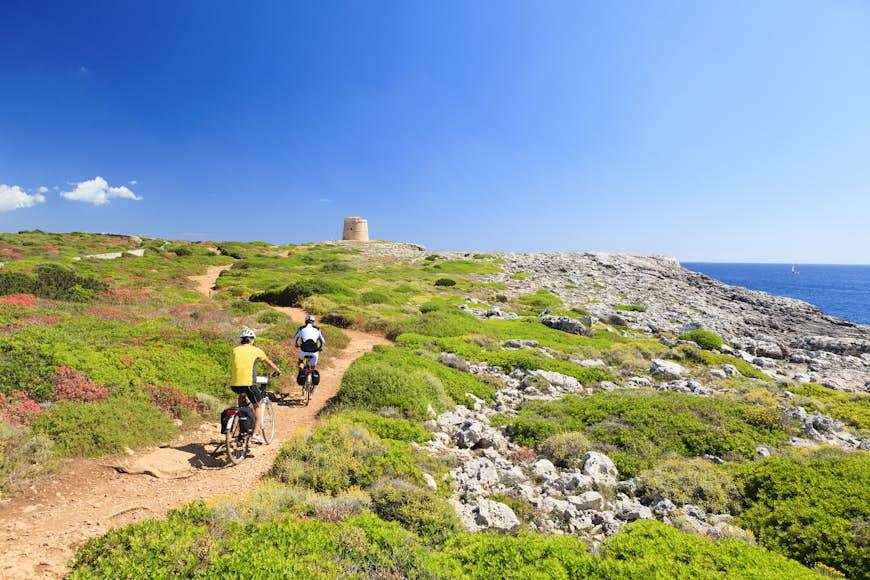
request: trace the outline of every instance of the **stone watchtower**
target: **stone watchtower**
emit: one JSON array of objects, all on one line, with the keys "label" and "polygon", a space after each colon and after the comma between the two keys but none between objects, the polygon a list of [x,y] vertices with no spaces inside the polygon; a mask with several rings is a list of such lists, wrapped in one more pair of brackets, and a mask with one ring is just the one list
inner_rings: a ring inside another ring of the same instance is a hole
[{"label": "stone watchtower", "polygon": [[367,220],[359,217],[349,217],[344,219],[343,240],[362,241],[369,241],[368,224]]}]

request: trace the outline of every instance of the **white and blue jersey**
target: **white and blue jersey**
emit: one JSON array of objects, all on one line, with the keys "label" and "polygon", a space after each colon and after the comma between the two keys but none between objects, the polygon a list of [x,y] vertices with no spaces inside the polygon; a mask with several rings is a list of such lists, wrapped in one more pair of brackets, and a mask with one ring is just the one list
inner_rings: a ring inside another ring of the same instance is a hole
[{"label": "white and blue jersey", "polygon": [[294,345],[300,349],[298,356],[300,361],[307,357],[311,357],[311,365],[315,366],[319,357],[319,351],[325,346],[325,341],[319,328],[310,323],[299,328],[294,338]]}]

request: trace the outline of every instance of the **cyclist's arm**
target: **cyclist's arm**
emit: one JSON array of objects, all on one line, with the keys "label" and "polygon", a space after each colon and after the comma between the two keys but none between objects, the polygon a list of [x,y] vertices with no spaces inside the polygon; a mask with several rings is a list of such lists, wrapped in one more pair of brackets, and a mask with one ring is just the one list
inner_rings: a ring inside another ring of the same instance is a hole
[{"label": "cyclist's arm", "polygon": [[322,333],[320,333],[319,336],[320,345],[319,347],[321,351],[324,348],[325,344],[325,340]]},{"label": "cyclist's arm", "polygon": [[274,371],[278,373],[280,373],[281,372],[279,368],[267,357],[263,359],[263,362],[268,366]]}]

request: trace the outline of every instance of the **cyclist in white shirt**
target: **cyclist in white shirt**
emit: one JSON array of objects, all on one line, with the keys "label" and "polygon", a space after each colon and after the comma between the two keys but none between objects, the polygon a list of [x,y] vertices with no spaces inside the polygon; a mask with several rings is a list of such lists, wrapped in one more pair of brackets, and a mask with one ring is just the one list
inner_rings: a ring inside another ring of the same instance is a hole
[{"label": "cyclist in white shirt", "polygon": [[300,367],[304,366],[305,358],[310,357],[310,365],[313,369],[317,363],[319,355],[319,351],[323,349],[325,342],[319,327],[314,325],[315,319],[311,315],[305,317],[305,325],[299,328],[294,338],[294,345],[299,349],[298,358]]}]

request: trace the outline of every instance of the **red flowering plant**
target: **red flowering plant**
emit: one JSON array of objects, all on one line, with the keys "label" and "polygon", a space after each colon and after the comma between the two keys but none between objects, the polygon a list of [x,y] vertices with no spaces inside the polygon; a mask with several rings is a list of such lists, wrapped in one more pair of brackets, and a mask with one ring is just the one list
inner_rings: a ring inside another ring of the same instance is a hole
[{"label": "red flowering plant", "polygon": [[41,411],[40,405],[28,397],[26,393],[22,392],[13,392],[8,397],[0,392],[0,418],[13,426],[21,424],[28,425],[31,416]]},{"label": "red flowering plant", "polygon": [[53,394],[54,401],[64,401],[87,402],[103,400],[108,399],[110,394],[108,389],[95,383],[87,378],[84,373],[75,369],[68,367],[62,366],[57,368],[57,376],[54,387]]},{"label": "red flowering plant", "polygon": [[158,385],[149,384],[142,387],[148,396],[151,403],[155,405],[160,411],[178,419],[188,416],[192,412],[200,412],[202,406],[195,399],[182,393],[170,385],[156,386]]},{"label": "red flowering plant", "polygon": [[20,293],[12,294],[0,297],[0,303],[15,306],[27,308],[33,308],[36,304],[36,298],[33,294]]}]

